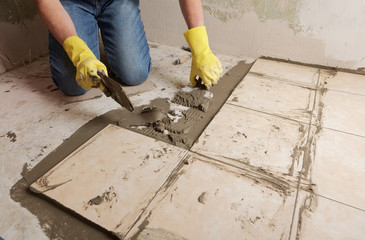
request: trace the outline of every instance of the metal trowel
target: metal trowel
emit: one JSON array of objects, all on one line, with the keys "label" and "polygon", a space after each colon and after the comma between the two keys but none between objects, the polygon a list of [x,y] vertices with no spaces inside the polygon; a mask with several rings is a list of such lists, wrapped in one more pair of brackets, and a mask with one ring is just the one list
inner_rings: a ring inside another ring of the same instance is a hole
[{"label": "metal trowel", "polygon": [[97,71],[98,76],[100,77],[106,89],[103,91],[104,93],[107,97],[111,97],[118,103],[123,107],[132,112],[134,111],[134,108],[131,102],[120,84],[116,81],[106,75],[103,70],[98,70],[100,71]]}]

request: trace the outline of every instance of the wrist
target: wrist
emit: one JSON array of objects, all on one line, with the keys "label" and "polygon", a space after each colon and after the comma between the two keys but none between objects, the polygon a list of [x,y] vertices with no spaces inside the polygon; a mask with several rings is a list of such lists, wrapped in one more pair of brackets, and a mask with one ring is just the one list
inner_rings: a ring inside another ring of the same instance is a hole
[{"label": "wrist", "polygon": [[63,41],[62,45],[65,49],[65,46],[69,45],[76,41],[83,41],[82,39],[77,36],[71,36],[69,37],[68,37]]},{"label": "wrist", "polygon": [[189,30],[194,28],[199,27],[205,26],[204,23],[203,19],[202,21],[189,22],[187,25]]}]

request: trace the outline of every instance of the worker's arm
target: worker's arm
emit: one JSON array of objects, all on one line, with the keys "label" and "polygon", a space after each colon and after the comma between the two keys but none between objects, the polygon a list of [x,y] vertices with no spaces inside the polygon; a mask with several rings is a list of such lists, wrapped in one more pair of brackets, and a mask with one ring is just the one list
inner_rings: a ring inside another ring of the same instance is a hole
[{"label": "worker's arm", "polygon": [[39,14],[45,24],[49,30],[58,41],[62,44],[69,37],[73,36],[77,36],[77,34],[73,23],[70,17],[61,4],[58,0],[34,0],[35,3],[38,9]]},{"label": "worker's arm", "polygon": [[204,21],[202,4],[201,0],[180,0],[180,7],[187,25],[189,29],[200,26],[204,26]]},{"label": "worker's arm", "polygon": [[83,40],[78,37],[76,30],[71,18],[61,4],[59,0],[34,0],[40,15],[47,27],[53,35],[61,44],[76,68],[77,69],[76,78],[77,83],[86,90],[91,88],[98,87],[104,92],[105,88],[97,74],[97,70],[104,70],[106,75],[108,73],[104,64],[98,60]]},{"label": "worker's arm", "polygon": [[196,86],[196,77],[200,77],[204,83],[207,89],[211,86],[217,83],[219,79],[222,72],[222,68],[221,64],[219,60],[211,51],[209,45],[208,38],[204,24],[204,20],[202,4],[201,0],[179,0],[182,13],[189,29],[184,35],[190,47],[193,57],[191,69],[190,80]]}]

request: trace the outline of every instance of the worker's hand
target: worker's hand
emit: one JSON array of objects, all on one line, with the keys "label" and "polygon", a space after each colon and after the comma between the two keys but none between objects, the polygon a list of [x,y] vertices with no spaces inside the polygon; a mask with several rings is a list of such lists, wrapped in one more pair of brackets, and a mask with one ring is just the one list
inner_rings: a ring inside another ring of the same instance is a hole
[{"label": "worker's hand", "polygon": [[218,58],[214,55],[210,49],[207,35],[205,26],[199,26],[201,27],[196,27],[189,30],[184,34],[186,40],[190,47],[192,54],[193,59],[192,60],[190,79],[194,86],[197,84],[196,79],[197,75],[201,78],[205,85],[208,90],[212,85],[216,84],[219,79],[222,72],[222,66]]},{"label": "worker's hand", "polygon": [[66,39],[63,44],[63,47],[66,52],[76,68],[77,73],[76,74],[76,80],[79,85],[86,90],[93,88],[100,88],[101,92],[105,90],[105,87],[97,73],[98,70],[103,70],[107,76],[107,70],[104,64],[97,59],[93,53],[88,47],[86,43],[83,40],[76,36],[73,36]]}]

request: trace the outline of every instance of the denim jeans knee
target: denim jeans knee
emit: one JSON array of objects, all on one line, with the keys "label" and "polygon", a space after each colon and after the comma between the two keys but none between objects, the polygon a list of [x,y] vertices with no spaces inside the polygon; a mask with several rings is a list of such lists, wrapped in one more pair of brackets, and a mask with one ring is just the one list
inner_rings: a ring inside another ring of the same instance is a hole
[{"label": "denim jeans knee", "polygon": [[117,78],[121,83],[126,85],[133,86],[141,84],[147,80],[150,70],[150,63],[144,64],[140,64],[136,65],[131,68],[129,68],[126,70],[120,67],[116,69],[115,74]]},{"label": "denim jeans knee", "polygon": [[138,0],[125,0],[121,1],[111,1],[98,18],[98,21],[108,61],[112,70],[120,82],[127,85],[137,85],[143,83],[147,78],[150,71],[151,61],[148,43],[146,37],[143,23],[141,19]]},{"label": "denim jeans knee", "polygon": [[61,91],[67,95],[74,96],[85,94],[84,93],[87,91],[78,85],[75,79],[76,73],[76,69],[71,61],[68,57],[61,44],[55,39],[50,32],[49,37],[50,62],[52,77],[54,82]]}]

